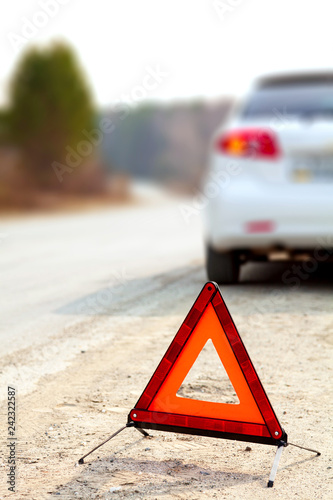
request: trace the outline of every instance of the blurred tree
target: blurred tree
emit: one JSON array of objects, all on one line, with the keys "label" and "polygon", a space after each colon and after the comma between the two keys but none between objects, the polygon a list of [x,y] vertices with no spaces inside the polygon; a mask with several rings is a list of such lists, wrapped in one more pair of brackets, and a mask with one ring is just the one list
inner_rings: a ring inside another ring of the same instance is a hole
[{"label": "blurred tree", "polygon": [[8,127],[9,115],[8,110],[2,109],[0,109],[0,146],[5,145],[8,143]]},{"label": "blurred tree", "polygon": [[20,148],[22,156],[22,167],[26,170],[32,182],[40,187],[60,187],[57,177],[51,164],[55,161],[65,165],[69,147],[75,150],[79,141],[86,138],[81,134],[83,130],[88,128],[93,124],[94,110],[90,90],[81,69],[71,48],[62,43],[56,43],[46,48],[33,48],[26,52],[20,62],[12,80],[9,95],[10,99],[9,116],[9,135],[12,143]]}]

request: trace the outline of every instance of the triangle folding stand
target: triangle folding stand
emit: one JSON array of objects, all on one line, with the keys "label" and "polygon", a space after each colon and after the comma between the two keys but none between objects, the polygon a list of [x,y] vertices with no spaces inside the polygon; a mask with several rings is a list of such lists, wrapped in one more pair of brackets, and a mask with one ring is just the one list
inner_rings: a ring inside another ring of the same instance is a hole
[{"label": "triangle folding stand", "polygon": [[[277,451],[268,483],[269,488],[273,485],[282,451],[288,444],[287,435],[281,426],[271,405],[219,290],[218,286],[213,282],[208,282],[203,288],[135,406],[129,414],[127,424],[121,429],[80,459],[79,463],[84,463],[84,458],[101,446],[127,427],[136,427],[143,435],[149,436],[145,429],[149,429],[251,442],[277,446]],[[194,363],[208,340],[212,341],[239,399],[239,404],[220,403],[186,398],[177,395],[178,391]],[[305,448],[320,455],[317,451]]]}]

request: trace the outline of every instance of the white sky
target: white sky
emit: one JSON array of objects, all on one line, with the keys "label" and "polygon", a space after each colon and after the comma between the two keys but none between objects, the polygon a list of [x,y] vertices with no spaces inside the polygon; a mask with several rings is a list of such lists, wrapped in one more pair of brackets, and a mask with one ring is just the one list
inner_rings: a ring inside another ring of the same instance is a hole
[{"label": "white sky", "polygon": [[[148,83],[155,89],[143,90],[149,100],[170,100],[197,97],[211,98],[242,93],[256,75],[284,70],[333,68],[333,0],[219,0],[230,9],[222,16],[217,15],[213,0],[14,0],[0,0],[1,13],[0,28],[1,41],[0,48],[0,103],[5,102],[6,84],[23,50],[30,43],[43,43],[55,38],[64,38],[74,47],[89,78],[98,104],[111,105],[117,100],[132,100],[147,75],[147,67],[154,68],[158,66],[167,75],[157,84]],[[31,21],[37,20],[45,26],[35,28],[34,36],[18,50],[14,50],[13,34],[21,36],[26,25],[25,18]],[[52,17],[45,14],[38,18],[42,2],[58,5],[58,12]]]}]

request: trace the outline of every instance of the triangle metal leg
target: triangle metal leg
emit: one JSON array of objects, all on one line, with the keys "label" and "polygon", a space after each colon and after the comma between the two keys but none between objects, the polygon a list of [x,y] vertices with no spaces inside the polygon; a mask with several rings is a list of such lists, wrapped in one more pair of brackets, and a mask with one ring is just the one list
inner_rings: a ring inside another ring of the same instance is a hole
[{"label": "triangle metal leg", "polygon": [[131,427],[135,424],[131,423],[127,423],[127,424],[114,433],[109,437],[101,443],[95,447],[82,457],[79,459],[78,463],[80,464],[84,464],[84,459],[91,454],[91,453],[99,448],[109,441],[121,432],[126,428],[129,427]]},{"label": "triangle metal leg", "polygon": [[276,475],[280,459],[281,459],[281,457],[284,446],[283,444],[282,444],[278,446],[276,453],[271,471],[267,485],[267,487],[273,487],[274,482]]},{"label": "triangle metal leg", "polygon": [[137,431],[138,430],[144,437],[150,437],[150,434],[143,429],[139,428],[140,427],[135,427]]}]

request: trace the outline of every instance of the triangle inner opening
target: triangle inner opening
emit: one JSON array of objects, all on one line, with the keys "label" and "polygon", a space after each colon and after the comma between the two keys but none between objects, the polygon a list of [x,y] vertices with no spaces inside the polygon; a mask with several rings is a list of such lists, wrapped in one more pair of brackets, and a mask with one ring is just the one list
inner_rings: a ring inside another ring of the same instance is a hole
[{"label": "triangle inner opening", "polygon": [[208,339],[195,362],[188,373],[177,393],[178,397],[193,399],[203,401],[230,404],[240,404],[239,400],[226,371],[211,339]]}]

